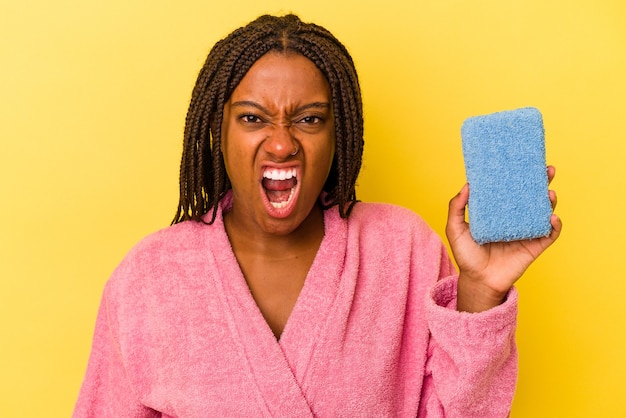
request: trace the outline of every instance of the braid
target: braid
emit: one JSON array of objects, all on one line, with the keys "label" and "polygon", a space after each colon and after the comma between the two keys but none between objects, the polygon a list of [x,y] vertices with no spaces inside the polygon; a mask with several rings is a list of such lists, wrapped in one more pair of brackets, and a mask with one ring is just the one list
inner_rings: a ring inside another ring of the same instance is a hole
[{"label": "braid", "polygon": [[346,48],[332,34],[322,27],[311,23],[304,23],[296,16],[291,14],[280,17],[264,15],[217,42],[209,54],[195,84],[186,118],[183,149],[180,171],[180,195],[178,208],[172,224],[187,220],[203,221],[203,216],[212,209],[210,223],[214,222],[219,202],[231,187],[225,168],[221,148],[221,126],[224,105],[234,90],[254,63],[269,51],[294,51],[311,60],[327,79],[330,87],[334,115],[336,144],[335,155],[329,175],[323,189],[327,194],[324,204],[325,210],[337,204],[342,217],[347,217],[356,200],[356,181],[360,170],[363,150],[363,120],[361,94],[357,75],[353,61]]}]

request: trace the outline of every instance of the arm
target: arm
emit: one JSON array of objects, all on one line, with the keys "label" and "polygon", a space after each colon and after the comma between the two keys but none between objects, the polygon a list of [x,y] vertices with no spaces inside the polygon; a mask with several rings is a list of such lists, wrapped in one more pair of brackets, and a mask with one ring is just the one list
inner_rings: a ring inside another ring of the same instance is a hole
[{"label": "arm", "polygon": [[116,332],[112,324],[108,303],[106,289],[97,316],[91,352],[86,372],[73,415],[74,418],[96,417],[101,418],[112,417],[160,417],[161,414],[140,404],[136,397],[125,370],[122,356],[116,336]]},{"label": "arm", "polygon": [[[458,279],[449,277],[439,281],[434,288],[427,303],[428,323],[431,334],[429,344],[419,416],[460,417],[505,417],[509,415],[517,377],[517,353],[515,343],[515,333],[517,309],[517,293],[513,286],[532,262],[559,237],[562,224],[554,213],[551,218],[552,231],[549,236],[537,239],[513,242],[478,245],[472,239],[465,218],[465,209],[469,196],[469,188],[467,184],[450,202],[446,233],[460,271]],[[554,167],[548,167],[548,175],[550,182],[556,173]],[[554,208],[556,204],[556,194],[550,190],[550,199]]]},{"label": "arm", "polygon": [[426,304],[430,336],[419,413],[420,417],[436,417],[493,418],[506,417],[510,410],[517,378],[517,353],[514,339],[515,335],[517,308],[517,295],[515,288],[511,290],[502,304],[497,307],[481,313],[458,312],[456,308],[457,282],[455,275],[440,280],[434,287]]},{"label": "arm", "polygon": [[[534,260],[558,238],[562,225],[560,219],[553,213],[551,218],[552,230],[549,236],[536,239],[508,242],[500,242],[478,245],[471,237],[468,225],[465,221],[465,208],[469,198],[470,190],[467,184],[450,202],[446,233],[454,256],[460,271],[459,276],[457,310],[471,312],[480,312],[495,307],[501,303],[513,285],[522,275]],[[551,166],[547,168],[549,181],[553,180],[555,173],[555,168]],[[549,191],[553,209],[556,205],[556,195],[554,191]]]}]

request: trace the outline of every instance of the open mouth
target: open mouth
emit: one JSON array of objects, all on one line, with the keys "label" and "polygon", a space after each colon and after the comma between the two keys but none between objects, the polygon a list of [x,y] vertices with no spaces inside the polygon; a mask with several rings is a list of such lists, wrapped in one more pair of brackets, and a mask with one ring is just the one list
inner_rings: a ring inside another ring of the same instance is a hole
[{"label": "open mouth", "polygon": [[274,209],[282,209],[288,206],[294,196],[297,183],[296,172],[296,168],[280,169],[272,168],[274,169],[266,169],[263,174],[262,184],[269,202]]}]

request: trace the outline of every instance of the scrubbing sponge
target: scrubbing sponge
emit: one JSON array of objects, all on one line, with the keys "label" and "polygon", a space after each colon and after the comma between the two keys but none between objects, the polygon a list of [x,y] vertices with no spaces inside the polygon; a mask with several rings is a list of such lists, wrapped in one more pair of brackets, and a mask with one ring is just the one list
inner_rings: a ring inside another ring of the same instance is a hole
[{"label": "scrubbing sponge", "polygon": [[467,178],[470,188],[470,193],[468,205],[470,232],[474,240],[479,244],[535,238],[548,235],[551,230],[550,218],[552,211],[548,193],[548,182],[546,166],[544,130],[542,116],[537,108],[529,107],[468,118],[463,124],[461,130],[463,154]]}]

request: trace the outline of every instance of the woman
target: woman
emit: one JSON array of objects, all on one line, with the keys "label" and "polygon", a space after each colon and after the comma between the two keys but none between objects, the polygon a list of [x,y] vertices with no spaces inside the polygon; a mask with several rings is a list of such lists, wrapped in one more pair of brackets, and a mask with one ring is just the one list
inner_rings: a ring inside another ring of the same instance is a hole
[{"label": "woman", "polygon": [[461,273],[456,274],[440,238],[415,214],[397,206],[356,202],[355,189],[363,147],[362,109],[357,75],[347,50],[326,30],[290,15],[282,17],[262,16],[214,45],[198,78],[187,117],[181,172],[181,196],[174,225],[144,239],[127,255],[106,285],[97,321],[91,357],[74,416],[148,417],[261,416],[507,416],[516,382],[516,351],[514,343],[517,297],[513,285],[527,266],[560,235],[561,223],[553,214],[551,235],[534,241],[478,245],[472,241],[463,215],[470,191],[466,185],[450,202],[447,235]]}]

